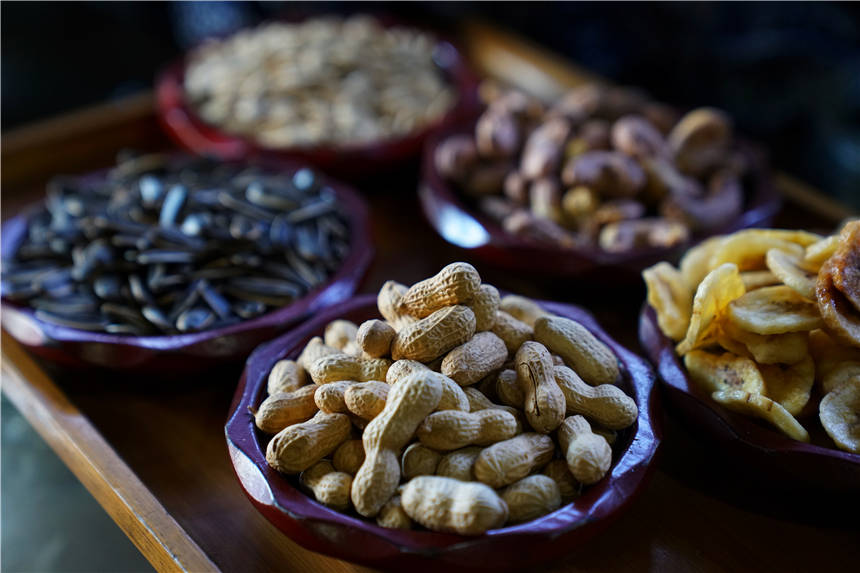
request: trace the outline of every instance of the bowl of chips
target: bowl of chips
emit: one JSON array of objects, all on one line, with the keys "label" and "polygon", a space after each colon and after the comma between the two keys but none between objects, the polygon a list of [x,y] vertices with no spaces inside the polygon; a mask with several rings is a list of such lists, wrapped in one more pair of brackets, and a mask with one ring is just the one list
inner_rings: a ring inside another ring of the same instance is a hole
[{"label": "bowl of chips", "polygon": [[671,405],[689,425],[743,463],[786,482],[836,489],[856,489],[860,483],[860,295],[860,221],[850,221],[837,233],[827,238],[803,231],[751,229],[709,239],[686,253],[677,268],[664,261],[642,272],[649,292],[641,315],[639,330],[641,344],[658,370]]}]

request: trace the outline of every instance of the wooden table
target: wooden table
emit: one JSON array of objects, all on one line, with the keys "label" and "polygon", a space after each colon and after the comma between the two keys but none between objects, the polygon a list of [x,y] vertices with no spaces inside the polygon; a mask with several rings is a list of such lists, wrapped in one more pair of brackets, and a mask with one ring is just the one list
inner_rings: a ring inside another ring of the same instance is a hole
[{"label": "wooden table", "polygon": [[[59,372],[36,362],[4,331],[2,342],[3,391],[158,570],[222,571],[349,571],[363,568],[305,551],[266,521],[246,499],[232,471],[222,430],[239,371],[203,374],[176,382],[153,379],[112,379],[109,374]],[[708,452],[669,419],[659,468],[637,502],[599,538],[548,569],[561,571],[680,570],[840,571],[860,562],[860,534],[842,502],[815,503],[817,495],[747,491],[743,475],[727,479],[713,468]],[[155,124],[150,93],[101,106],[4,135],[3,147],[4,218],[42,193],[45,180],[60,172],[80,172],[108,165],[122,146],[151,151],[169,145]],[[461,252],[443,242],[420,217],[413,179],[386,189],[366,189],[372,207],[377,256],[362,290],[373,293],[390,276],[407,283],[430,275],[448,262],[464,258]],[[589,76],[564,61],[508,35],[477,24],[467,25],[463,45],[479,70],[548,95]],[[638,309],[644,294],[641,287],[609,290],[556,281],[537,281],[483,268],[482,275],[493,284],[526,294],[575,302],[590,307],[613,336],[635,350]],[[776,181],[788,202],[777,224],[829,229],[848,213],[844,208],[784,175]],[[828,525],[843,516],[839,527]]]}]

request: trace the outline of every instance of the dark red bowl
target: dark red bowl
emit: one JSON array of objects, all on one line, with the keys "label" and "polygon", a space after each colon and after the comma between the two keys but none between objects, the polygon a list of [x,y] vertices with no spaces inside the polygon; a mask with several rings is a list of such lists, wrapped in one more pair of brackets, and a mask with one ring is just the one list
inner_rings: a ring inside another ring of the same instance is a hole
[{"label": "dark red bowl", "polygon": [[610,253],[596,247],[566,249],[516,236],[506,231],[493,219],[468,207],[455,188],[436,169],[434,157],[437,146],[450,135],[473,133],[473,124],[437,131],[428,140],[423,153],[419,196],[425,217],[441,236],[450,243],[466,250],[477,258],[495,266],[519,272],[537,273],[546,276],[574,276],[604,283],[638,281],[642,270],[663,260],[675,260],[693,245],[710,235],[730,233],[745,228],[769,225],[780,207],[780,196],[771,183],[769,172],[760,154],[748,149],[743,149],[753,168],[744,182],[746,191],[746,210],[729,225],[706,235],[695,235],[690,242],[672,249],[638,249],[625,253]]},{"label": "dark red bowl", "polygon": [[549,311],[578,320],[613,349],[623,366],[622,386],[636,401],[639,408],[639,423],[619,434],[615,448],[613,466],[608,477],[587,489],[582,497],[552,513],[529,523],[493,530],[481,536],[469,537],[423,531],[403,531],[383,528],[354,514],[343,514],[319,504],[300,490],[295,479],[287,477],[270,468],[265,461],[266,437],[256,430],[249,408],[258,406],[266,396],[266,378],[273,364],[280,359],[296,357],[311,337],[322,334],[326,323],[337,318],[346,318],[358,323],[378,316],[375,295],[362,295],[330,308],[289,333],[258,348],[248,360],[233,401],[226,427],[228,449],[239,481],[254,506],[288,536],[308,549],[350,561],[388,569],[408,568],[414,571],[438,571],[443,568],[495,571],[529,568],[567,553],[601,531],[625,509],[642,488],[650,471],[662,434],[658,419],[653,372],[647,362],[616,343],[598,326],[591,315],[575,306],[546,302],[539,303]]},{"label": "dark red bowl", "polygon": [[[434,131],[474,118],[479,108],[477,92],[478,81],[458,49],[449,40],[441,39],[437,42],[435,61],[456,93],[456,102],[443,116],[417,130],[406,135],[366,144],[336,146],[328,145],[276,149],[262,146],[247,137],[226,132],[200,118],[186,100],[183,87],[186,62],[182,59],[168,66],[156,79],[156,102],[159,121],[166,132],[181,147],[198,154],[209,154],[229,160],[265,157],[296,160],[311,164],[328,173],[345,178],[360,178],[392,169],[412,159],[418,158],[425,139]],[[390,19],[382,18],[383,25],[398,24]]]},{"label": "dark red bowl", "polygon": [[[222,363],[237,362],[243,359],[260,343],[277,335],[321,309],[349,298],[358,287],[373,257],[368,208],[363,199],[349,187],[320,175],[320,179],[333,190],[349,219],[351,249],[339,270],[326,282],[291,304],[256,318],[221,328],[193,333],[167,336],[132,336],[79,330],[39,320],[32,309],[2,297],[2,326],[19,342],[34,354],[50,361],[70,367],[96,366],[139,373],[168,373],[201,371]],[[34,205],[2,224],[2,254],[4,258],[11,255],[25,237],[28,219],[39,205]],[[292,162],[263,162],[264,166],[290,172],[300,168]],[[106,175],[105,170],[78,178],[82,182],[91,182]]]},{"label": "dark red bowl", "polygon": [[770,482],[773,486],[787,489],[793,487],[832,491],[860,491],[860,455],[828,447],[793,440],[754,418],[729,411],[714,401],[690,380],[674,349],[675,343],[659,330],[654,309],[646,304],[640,314],[639,337],[642,345],[657,371],[672,411],[697,433],[697,437],[717,447],[722,459],[730,458],[743,475],[756,476],[756,482]]}]

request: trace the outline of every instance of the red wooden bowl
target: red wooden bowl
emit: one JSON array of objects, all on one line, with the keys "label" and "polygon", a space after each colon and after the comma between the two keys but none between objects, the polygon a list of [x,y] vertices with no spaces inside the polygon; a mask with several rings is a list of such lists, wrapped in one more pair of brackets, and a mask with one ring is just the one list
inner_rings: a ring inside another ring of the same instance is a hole
[{"label": "red wooden bowl", "polygon": [[638,281],[642,270],[660,261],[677,259],[690,247],[710,235],[730,233],[743,228],[768,226],[779,209],[781,201],[778,193],[771,184],[769,173],[760,155],[750,150],[744,150],[753,168],[749,176],[745,178],[746,204],[745,211],[729,225],[706,235],[695,235],[690,242],[671,249],[638,249],[623,253],[609,253],[597,247],[567,249],[517,236],[506,231],[496,221],[484,214],[470,208],[463,200],[453,185],[437,171],[434,159],[437,146],[450,135],[474,133],[473,124],[435,132],[428,140],[423,153],[419,196],[425,217],[441,236],[450,243],[466,250],[477,258],[495,266],[519,272],[537,273],[546,276],[574,276],[604,283]]},{"label": "red wooden bowl", "polygon": [[268,466],[264,457],[268,437],[257,431],[248,407],[258,407],[266,395],[267,376],[274,363],[283,358],[295,358],[310,338],[322,334],[326,324],[337,318],[345,318],[358,323],[378,316],[375,295],[362,295],[330,308],[289,333],[256,349],[247,362],[234,398],[226,426],[227,444],[237,477],[253,505],[288,536],[308,549],[350,561],[388,569],[408,568],[412,571],[438,571],[442,569],[497,571],[529,568],[566,554],[601,531],[625,509],[642,488],[650,471],[661,437],[654,386],[654,374],[646,362],[612,340],[596,323],[590,314],[575,306],[546,302],[539,303],[548,310],[579,321],[613,349],[623,366],[622,388],[635,399],[639,409],[638,423],[619,434],[614,450],[614,462],[610,472],[602,481],[586,489],[580,498],[552,513],[531,522],[490,531],[481,536],[469,537],[425,531],[404,531],[383,528],[357,515],[337,512],[316,502],[299,488],[295,478],[283,475]]},{"label": "red wooden bowl", "polygon": [[[186,62],[182,59],[168,66],[156,79],[156,102],[159,121],[166,132],[181,147],[198,154],[210,154],[225,159],[246,159],[250,157],[265,157],[296,160],[313,165],[327,173],[346,178],[360,178],[392,169],[412,159],[418,158],[425,139],[434,131],[474,118],[479,108],[477,93],[478,80],[457,48],[449,41],[440,38],[435,48],[434,60],[455,92],[456,100],[452,107],[439,118],[408,134],[366,144],[344,145],[324,145],[275,149],[262,146],[247,137],[226,132],[202,119],[186,100],[183,87]],[[380,18],[385,26],[399,23],[387,18]]]},{"label": "red wooden bowl", "polygon": [[[2,297],[2,326],[19,342],[37,356],[65,366],[80,368],[94,366],[145,373],[169,373],[201,371],[222,363],[235,362],[245,358],[257,345],[281,333],[320,309],[349,298],[358,287],[373,257],[367,205],[361,197],[348,186],[319,175],[322,182],[333,190],[349,219],[351,248],[341,267],[327,281],[291,304],[258,317],[221,328],[186,334],[163,336],[132,336],[80,330],[38,320],[31,308]],[[33,206],[5,222],[2,227],[2,254],[5,259],[15,251],[27,232],[28,219],[38,206]],[[290,172],[299,169],[296,164],[281,162],[263,162],[264,166]],[[106,176],[105,170],[78,178],[83,184]]]},{"label": "red wooden bowl", "polygon": [[[755,476],[756,482],[769,483],[784,489],[803,488],[831,491],[860,491],[860,455],[838,450],[835,445],[828,447],[792,440],[775,429],[754,418],[729,411],[714,401],[690,380],[674,349],[675,343],[663,334],[658,326],[654,309],[646,304],[641,312],[639,326],[640,342],[657,370],[671,408],[702,440],[716,447],[723,460],[730,459],[744,476]],[[819,424],[816,420],[805,426],[814,433],[813,424]],[[829,439],[822,435],[822,444]]]}]

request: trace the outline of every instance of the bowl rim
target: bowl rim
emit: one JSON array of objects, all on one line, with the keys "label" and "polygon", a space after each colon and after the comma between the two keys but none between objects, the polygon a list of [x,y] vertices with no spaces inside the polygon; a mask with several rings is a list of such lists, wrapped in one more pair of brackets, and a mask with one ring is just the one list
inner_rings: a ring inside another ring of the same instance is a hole
[{"label": "bowl rim", "polygon": [[[434,160],[436,149],[447,137],[473,133],[476,120],[440,129],[429,136],[422,152],[419,196],[425,217],[433,227],[447,242],[465,250],[495,249],[516,252],[527,258],[549,255],[562,258],[579,257],[594,266],[611,267],[631,266],[650,260],[658,261],[681,253],[711,236],[728,233],[767,223],[781,208],[781,196],[775,188],[771,171],[761,149],[743,139],[737,139],[738,149],[748,160],[752,166],[748,176],[753,182],[750,190],[745,189],[746,207],[733,222],[719,229],[694,235],[686,243],[670,248],[640,248],[620,253],[611,253],[594,246],[578,246],[569,249],[520,237],[506,231],[492,218],[469,207],[454,186],[439,173]],[[467,245],[456,239],[441,225],[439,211],[451,211],[478,231],[484,238],[483,242]]]},{"label": "bowl rim", "polygon": [[[620,452],[607,477],[589,488],[583,496],[536,520],[490,531],[481,536],[465,536],[427,531],[403,531],[384,528],[364,519],[335,511],[316,502],[266,463],[265,450],[248,409],[257,405],[264,396],[267,374],[276,360],[296,355],[308,338],[319,335],[328,321],[376,307],[376,295],[359,295],[331,307],[284,335],[260,346],[249,357],[239,382],[225,427],[225,434],[236,474],[243,489],[255,505],[266,506],[295,521],[312,522],[338,528],[357,528],[387,544],[401,553],[444,552],[512,537],[555,538],[588,525],[617,516],[641,490],[654,468],[654,460],[663,435],[654,373],[648,362],[617,343],[602,330],[590,313],[574,305],[538,300],[539,304],[548,310],[578,320],[615,352],[623,366],[624,377],[639,408],[638,424],[630,431],[628,445]],[[262,479],[268,491],[265,500],[260,499],[259,491],[253,493],[246,480],[259,486]],[[254,468],[256,476],[248,476],[249,468]]]},{"label": "bowl rim", "polygon": [[[406,27],[430,36],[434,41],[434,61],[456,97],[447,110],[432,120],[408,132],[371,141],[342,144],[323,143],[282,147],[267,147],[250,136],[230,132],[201,118],[187,98],[184,89],[184,78],[189,59],[196,46],[168,64],[157,74],[155,84],[156,106],[159,121],[167,133],[182,146],[197,153],[208,152],[227,158],[238,158],[255,155],[317,157],[326,163],[343,160],[343,156],[366,156],[378,159],[401,155],[404,147],[416,145],[436,131],[456,123],[477,107],[477,88],[479,81],[457,43],[445,33],[432,27],[407,21],[387,14],[359,11],[356,15],[369,15],[386,28]],[[243,27],[213,38],[222,41],[240,32],[247,31],[269,23],[280,22],[301,22],[316,16],[309,14],[295,17],[269,18],[255,24]]]},{"label": "bowl rim", "polygon": [[[326,281],[310,290],[302,297],[289,304],[254,318],[214,329],[182,334],[137,336],[82,330],[44,321],[35,316],[35,310],[28,306],[8,299],[5,292],[0,293],[0,305],[4,312],[10,312],[16,320],[23,320],[33,325],[52,342],[98,343],[154,350],[178,350],[216,339],[281,324],[297,322],[315,310],[342,299],[345,287],[352,293],[372,261],[374,252],[369,221],[369,209],[364,199],[351,187],[316,170],[315,175],[321,180],[321,184],[333,190],[349,221],[350,235],[350,250],[340,266]],[[41,199],[27,205],[17,214],[3,222],[0,232],[0,246],[3,260],[15,250],[27,231],[29,219],[44,205]],[[292,174],[308,166],[284,159],[256,159],[218,163],[255,166]],[[74,176],[64,176],[66,180],[86,184],[105,177],[113,167]],[[169,162],[194,157],[187,154],[167,153]]]},{"label": "bowl rim", "polygon": [[812,458],[826,457],[845,462],[860,465],[860,455],[837,449],[794,440],[784,435],[774,428],[759,423],[757,419],[732,412],[715,402],[705,393],[695,387],[674,350],[675,344],[659,328],[654,308],[645,301],[641,309],[639,335],[641,345],[657,372],[659,383],[690,397],[706,408],[731,440],[741,443],[745,447],[766,455],[785,454],[799,455]]}]

